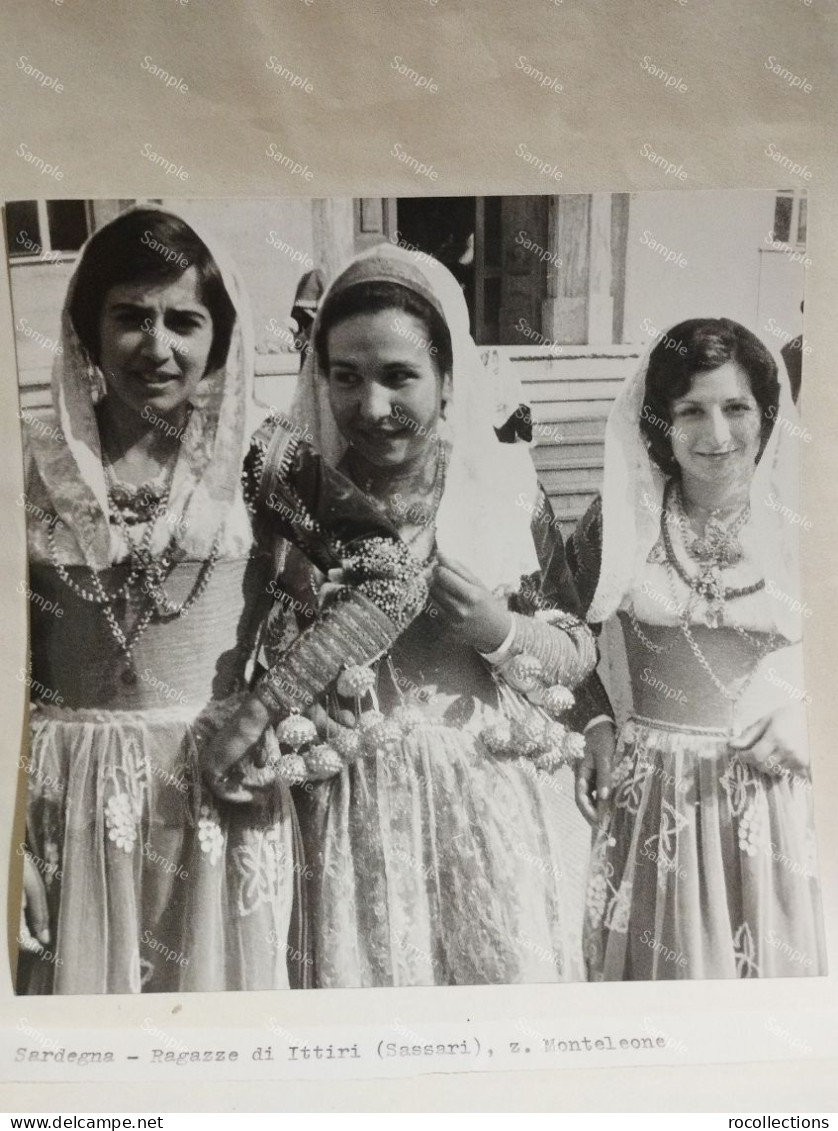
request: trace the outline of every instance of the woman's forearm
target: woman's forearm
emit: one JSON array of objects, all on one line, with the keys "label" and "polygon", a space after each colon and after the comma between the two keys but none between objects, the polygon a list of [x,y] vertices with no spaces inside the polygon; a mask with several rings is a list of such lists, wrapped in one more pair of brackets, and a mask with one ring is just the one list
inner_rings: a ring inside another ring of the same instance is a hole
[{"label": "woman's forearm", "polygon": [[583,681],[596,666],[597,656],[594,638],[588,626],[571,615],[562,613],[546,614],[536,617],[513,613],[513,634],[508,646],[507,656],[531,655],[541,663],[545,680],[549,683],[560,683],[573,688]]}]

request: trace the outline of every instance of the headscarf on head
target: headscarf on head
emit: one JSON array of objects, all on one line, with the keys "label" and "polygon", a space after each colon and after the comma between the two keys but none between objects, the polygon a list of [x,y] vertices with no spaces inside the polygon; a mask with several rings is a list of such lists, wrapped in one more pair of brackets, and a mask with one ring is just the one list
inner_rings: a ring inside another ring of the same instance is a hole
[{"label": "headscarf on head", "polygon": [[[236,315],[228,353],[223,365],[206,374],[192,397],[193,411],[182,435],[170,489],[167,521],[157,521],[150,552],[161,553],[175,533],[180,556],[200,561],[209,553],[223,521],[225,525],[220,550],[222,556],[248,551],[252,538],[240,487],[241,468],[252,428],[246,417],[253,393],[253,331],[248,301],[238,275],[221,250],[189,221],[189,225],[207,247],[217,266]],[[26,427],[28,499],[59,518],[53,525],[55,551],[61,565],[87,565],[99,571],[127,557],[129,551],[118,528],[109,524],[109,510],[101,442],[94,408],[105,382],[88,357],[73,324],[70,311],[80,268],[94,235],[82,249],[65,298],[61,322],[62,351],[54,359],[52,378],[52,400],[58,428]],[[30,558],[39,561],[51,561],[45,522],[29,522]],[[176,214],[149,204],[137,210]],[[119,225],[126,212],[109,223]]]},{"label": "headscarf on head", "polygon": [[[615,613],[632,588],[640,583],[648,556],[660,534],[660,516],[667,477],[650,456],[640,425],[651,353],[657,343],[650,345],[636,373],[624,383],[614,403],[606,425],[604,477],[602,495],[602,552],[599,579],[587,616],[589,623],[602,623]],[[788,508],[788,513],[798,513],[798,464],[794,433],[797,417],[784,371],[778,366],[780,393],[778,411],[756,467],[750,487],[750,518],[740,533],[741,541],[752,550],[766,584],[770,579],[783,594],[799,595],[799,559],[797,530],[781,512],[780,507]],[[800,640],[801,616],[781,600],[769,601],[774,630],[790,641]]]},{"label": "headscarf on head", "polygon": [[538,487],[534,466],[526,448],[499,443],[494,430],[494,390],[469,331],[469,316],[462,290],[453,275],[440,262],[424,254],[416,254],[388,243],[379,245],[357,256],[329,287],[320,305],[312,333],[312,347],[302,368],[292,409],[294,421],[310,430],[315,446],[328,461],[336,465],[347,449],[329,406],[327,376],[319,365],[316,346],[321,330],[322,313],[332,296],[367,281],[396,283],[426,299],[442,315],[451,336],[453,365],[452,392],[439,433],[451,436],[452,454],[437,518],[437,543],[442,552],[463,564],[490,588],[518,585],[521,576],[539,569],[530,524],[537,507]]}]

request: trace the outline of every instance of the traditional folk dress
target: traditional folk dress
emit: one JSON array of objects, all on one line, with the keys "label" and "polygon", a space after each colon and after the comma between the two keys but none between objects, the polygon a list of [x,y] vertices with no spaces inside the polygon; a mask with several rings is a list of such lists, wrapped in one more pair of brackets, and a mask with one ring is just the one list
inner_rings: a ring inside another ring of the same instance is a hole
[{"label": "traditional folk dress", "polygon": [[[466,304],[454,278],[436,262],[417,266],[409,254],[388,246],[359,257],[333,285],[333,290],[369,280],[397,282],[437,304],[450,330],[453,348],[453,394],[437,447],[431,510],[420,537],[409,546],[414,560],[429,575],[438,545],[508,600],[515,628],[499,655],[486,659],[443,626],[438,608],[428,602],[367,672],[345,671],[321,702],[334,716],[355,701],[360,725],[348,733],[334,723],[326,725],[321,739],[341,752],[341,768],[323,781],[307,780],[295,793],[305,846],[304,914],[314,986],[334,987],[559,981],[580,978],[579,924],[567,897],[568,880],[562,854],[563,829],[573,817],[572,791],[556,769],[580,753],[581,739],[553,720],[571,700],[566,690],[580,682],[596,663],[593,636],[572,610],[578,607],[559,532],[526,450],[496,441],[481,363],[468,332]],[[341,578],[341,570],[327,572],[298,547],[285,545],[278,560],[281,593],[265,631],[267,663],[280,655]],[[312,349],[303,370],[293,414],[328,462],[341,467],[345,447],[329,408],[325,380]],[[399,529],[407,526],[397,507],[387,514]]]},{"label": "traditional folk dress", "polygon": [[[809,776],[789,772],[777,763],[758,771],[727,745],[730,737],[779,707],[801,701],[803,684],[798,568],[794,530],[775,502],[795,513],[798,468],[786,433],[776,424],[756,466],[748,506],[726,531],[721,526],[698,540],[686,521],[677,486],[651,462],[639,430],[647,362],[617,398],[607,427],[604,492],[580,522],[568,552],[590,623],[606,623],[611,646],[602,644],[612,674],[627,664],[629,710],[619,733],[607,816],[595,834],[589,873],[585,930],[585,959],[592,980],[715,978],[824,975],[825,956]],[[781,389],[779,420],[794,418],[787,383]],[[723,549],[737,543],[737,553],[724,562]],[[612,698],[620,700],[619,687],[611,685]]]},{"label": "traditional folk dress", "polygon": [[265,561],[255,549],[240,479],[251,430],[246,411],[251,398],[252,344],[245,299],[234,274],[213,251],[238,317],[226,363],[203,378],[195,396],[172,476],[135,488],[107,479],[94,409],[101,374],[90,370],[68,313],[75,280],[71,282],[62,322],[62,346],[53,371],[54,428],[30,427],[25,435],[30,588],[62,609],[60,618],[33,603],[31,641],[31,739],[27,767],[27,838],[29,851],[40,861],[48,892],[53,961],[22,953],[19,980],[21,992],[89,993],[276,988],[286,986],[289,932],[295,877],[295,821],[288,787],[278,787],[264,807],[217,807],[197,771],[199,746],[240,702],[266,584]]}]

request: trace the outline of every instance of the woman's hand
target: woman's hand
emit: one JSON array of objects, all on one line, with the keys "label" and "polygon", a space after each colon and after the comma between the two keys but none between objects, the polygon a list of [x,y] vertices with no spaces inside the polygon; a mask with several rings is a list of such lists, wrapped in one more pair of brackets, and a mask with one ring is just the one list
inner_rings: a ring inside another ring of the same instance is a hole
[{"label": "woman's hand", "polygon": [[236,712],[201,750],[200,761],[202,776],[215,796],[229,802],[245,803],[264,799],[242,783],[241,776],[236,770],[237,765],[249,755],[253,755],[254,763],[258,766],[264,765],[265,749],[260,740],[270,720],[268,709],[255,695],[250,695]]},{"label": "woman's hand", "polygon": [[800,775],[809,778],[810,762],[806,739],[806,727],[805,710],[801,703],[780,708],[758,720],[729,742],[729,747],[755,768],[764,773]]},{"label": "woman's hand", "polygon": [[586,820],[595,827],[605,815],[607,802],[610,797],[611,776],[616,748],[616,729],[613,720],[602,720],[588,729],[585,734],[585,753],[583,759],[575,765],[576,785],[576,803]]},{"label": "woman's hand", "polygon": [[23,888],[22,908],[19,940],[22,948],[39,956],[50,943],[49,916],[46,889],[43,879],[34,862],[27,853],[24,857]]},{"label": "woman's hand", "polygon": [[430,585],[430,596],[452,624],[456,626],[462,638],[470,645],[482,652],[491,652],[497,650],[507,637],[512,623],[511,615],[504,600],[496,597],[466,567],[440,552]]}]

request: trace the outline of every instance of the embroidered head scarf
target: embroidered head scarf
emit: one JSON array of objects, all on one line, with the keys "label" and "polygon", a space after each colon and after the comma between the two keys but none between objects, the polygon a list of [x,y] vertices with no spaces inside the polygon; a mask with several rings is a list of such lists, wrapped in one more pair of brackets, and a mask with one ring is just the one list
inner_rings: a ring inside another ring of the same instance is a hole
[{"label": "embroidered head scarf", "polygon": [[[226,359],[204,375],[192,399],[193,410],[183,432],[170,489],[167,521],[157,521],[150,549],[154,554],[163,551],[175,532],[178,554],[198,561],[209,552],[223,522],[221,555],[246,552],[252,538],[240,488],[241,469],[252,426],[246,415],[252,399],[253,335],[249,304],[237,274],[223,251],[187,221],[208,249],[217,266],[236,315]],[[66,295],[61,322],[62,352],[56,356],[52,376],[52,397],[57,428],[25,427],[28,499],[60,520],[52,523],[54,551],[61,565],[86,565],[100,572],[129,553],[118,527],[109,524],[109,510],[101,441],[94,409],[105,380],[86,352],[69,313],[80,269],[94,236],[83,247]],[[29,522],[29,551],[33,560],[48,561],[47,523]],[[114,225],[124,222],[125,212],[110,223]],[[143,212],[155,209],[152,205],[142,205]]]},{"label": "embroidered head scarf", "polygon": [[[380,281],[395,283],[421,296],[443,316],[452,344],[452,394],[439,427],[440,436],[452,440],[451,459],[437,516],[437,542],[441,551],[462,563],[491,589],[504,585],[517,587],[521,576],[539,568],[529,523],[537,505],[538,484],[529,452],[521,446],[500,444],[494,431],[495,390],[469,331],[469,316],[463,292],[453,275],[436,259],[384,243],[357,256],[327,290],[313,327],[312,346],[316,346],[321,332],[321,313],[331,295],[362,283]],[[301,373],[292,410],[295,422],[308,428],[320,453],[331,463],[337,463],[347,449],[329,405],[327,374],[320,368],[316,348],[310,349]]]}]

